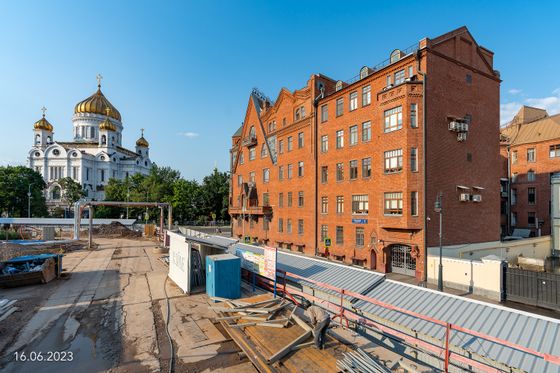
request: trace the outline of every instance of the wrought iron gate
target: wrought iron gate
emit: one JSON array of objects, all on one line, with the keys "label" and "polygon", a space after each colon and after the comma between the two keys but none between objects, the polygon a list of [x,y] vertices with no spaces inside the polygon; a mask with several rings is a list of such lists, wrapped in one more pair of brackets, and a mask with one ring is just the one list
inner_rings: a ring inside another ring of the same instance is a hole
[{"label": "wrought iron gate", "polygon": [[415,276],[416,268],[416,260],[412,257],[411,252],[411,247],[404,245],[392,245],[391,248],[391,271],[397,273],[413,276]]},{"label": "wrought iron gate", "polygon": [[505,268],[506,275],[504,283],[506,298],[508,300],[546,308],[560,310],[560,275],[552,273],[537,272],[514,268]]}]

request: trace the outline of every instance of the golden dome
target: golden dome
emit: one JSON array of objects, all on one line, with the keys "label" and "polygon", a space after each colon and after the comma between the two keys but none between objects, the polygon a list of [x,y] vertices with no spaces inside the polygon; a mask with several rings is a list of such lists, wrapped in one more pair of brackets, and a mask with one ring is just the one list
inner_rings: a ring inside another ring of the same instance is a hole
[{"label": "golden dome", "polygon": [[148,142],[144,137],[143,135],[144,129],[142,129],[141,132],[141,136],[136,142],[136,146],[145,147],[149,147],[149,143]]},{"label": "golden dome", "polygon": [[119,112],[106,98],[101,91],[99,83],[97,92],[92,95],[86,99],[76,104],[74,112],[77,113],[91,113],[105,115],[107,110],[110,109],[110,113],[109,116],[121,122],[121,116]]},{"label": "golden dome", "polygon": [[99,125],[99,130],[117,131],[117,129],[115,125],[110,121],[108,117]]},{"label": "golden dome", "polygon": [[34,129],[39,130],[44,130],[52,132],[53,130],[53,126],[46,120],[45,115],[43,112],[43,116],[41,119],[34,123]]}]

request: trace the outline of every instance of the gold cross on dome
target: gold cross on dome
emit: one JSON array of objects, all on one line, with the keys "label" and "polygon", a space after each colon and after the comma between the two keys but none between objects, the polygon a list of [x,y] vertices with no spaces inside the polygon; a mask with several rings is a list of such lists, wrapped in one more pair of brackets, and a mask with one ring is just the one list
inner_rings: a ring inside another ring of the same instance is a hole
[{"label": "gold cross on dome", "polygon": [[45,117],[45,112],[46,114],[47,109],[44,105],[41,109],[41,110],[43,113],[43,117]]},{"label": "gold cross on dome", "polygon": [[106,107],[105,109],[107,117],[108,115],[109,117],[111,110],[111,108],[110,107]]},{"label": "gold cross on dome", "polygon": [[100,74],[97,74],[96,78],[98,82],[98,87],[102,86],[101,85],[101,81],[103,78],[104,77]]}]

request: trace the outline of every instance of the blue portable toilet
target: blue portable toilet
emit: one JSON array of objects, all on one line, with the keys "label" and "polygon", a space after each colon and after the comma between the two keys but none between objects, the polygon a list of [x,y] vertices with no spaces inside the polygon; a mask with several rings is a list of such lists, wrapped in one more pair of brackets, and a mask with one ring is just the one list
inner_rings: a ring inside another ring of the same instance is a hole
[{"label": "blue portable toilet", "polygon": [[218,255],[206,256],[206,293],[212,297],[219,297],[233,299],[241,298],[241,259],[235,255],[229,254],[222,254]]}]

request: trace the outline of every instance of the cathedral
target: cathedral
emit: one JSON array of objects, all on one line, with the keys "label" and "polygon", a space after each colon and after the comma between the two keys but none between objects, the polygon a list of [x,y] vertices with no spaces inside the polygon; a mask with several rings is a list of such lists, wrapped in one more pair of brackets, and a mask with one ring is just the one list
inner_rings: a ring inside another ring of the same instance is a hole
[{"label": "cathedral", "polygon": [[134,174],[148,174],[151,167],[151,163],[149,155],[149,144],[143,135],[138,139],[134,151],[122,146],[122,137],[123,127],[121,115],[117,109],[111,104],[101,91],[101,78],[98,74],[98,89],[94,94],[75,105],[73,118],[73,141],[54,141],[54,126],[46,119],[44,107],[42,118],[33,124],[33,145],[28,154],[28,166],[42,175],[47,185],[45,193],[48,206],[53,207],[62,205],[62,190],[58,181],[62,178],[69,177],[81,185],[86,194],[86,199],[93,200],[104,200],[104,189],[110,178],[123,179]]}]

